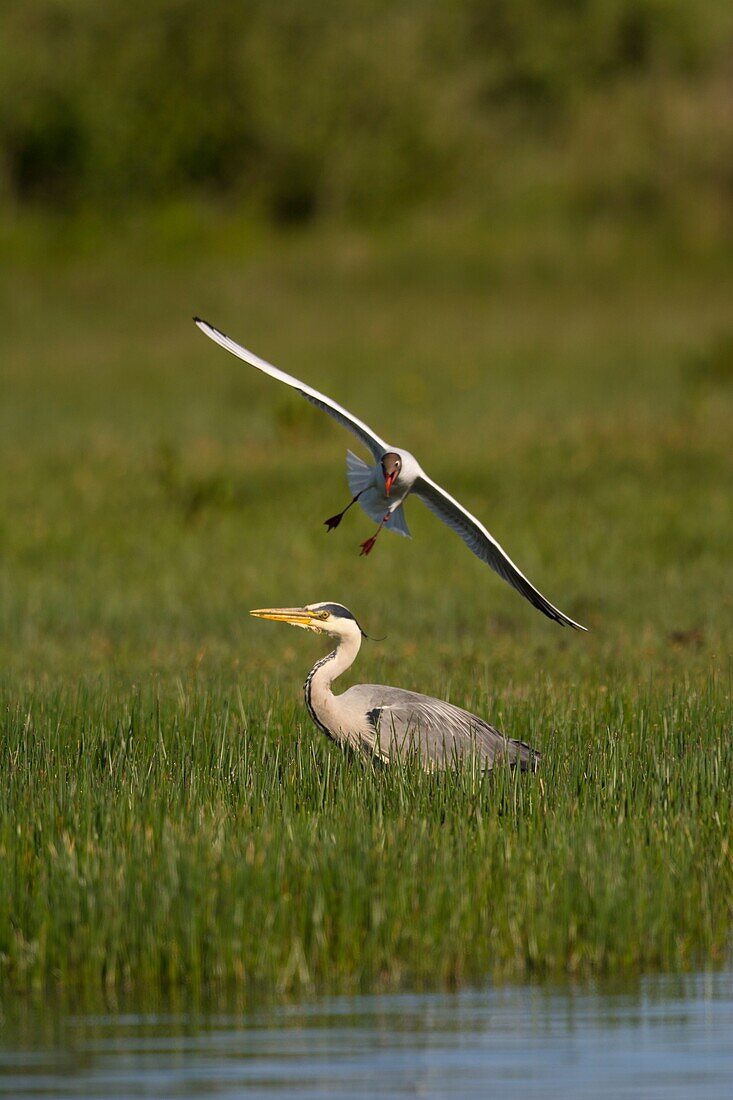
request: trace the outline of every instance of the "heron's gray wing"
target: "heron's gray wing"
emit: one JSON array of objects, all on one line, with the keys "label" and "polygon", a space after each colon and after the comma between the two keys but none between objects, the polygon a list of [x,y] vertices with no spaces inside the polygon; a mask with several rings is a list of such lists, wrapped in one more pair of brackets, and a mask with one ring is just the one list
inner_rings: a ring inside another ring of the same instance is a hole
[{"label": "heron's gray wing", "polygon": [[519,592],[535,607],[557,623],[585,631],[585,627],[571,619],[548,601],[527,579],[500,545],[480,522],[440,486],[423,473],[417,479],[412,490],[446,525],[458,534],[472,551],[476,555]]},{"label": "heron's gray wing", "polygon": [[475,754],[489,770],[502,759],[522,769],[536,769],[541,755],[525,743],[509,738],[484,720],[450,703],[404,689],[374,685],[357,685],[339,697],[346,702],[352,715],[360,710],[367,724],[366,732],[383,758],[393,760],[417,750],[424,763],[444,767]]},{"label": "heron's gray wing", "polygon": [[199,318],[193,318],[196,324],[208,337],[239,358],[268,375],[284,383],[298,392],[310,402],[332,417],[343,426],[350,430],[371,452],[376,460],[381,459],[382,455],[389,449],[388,444],[375,434],[371,428],[330,398],[250,352],[210,324]]}]

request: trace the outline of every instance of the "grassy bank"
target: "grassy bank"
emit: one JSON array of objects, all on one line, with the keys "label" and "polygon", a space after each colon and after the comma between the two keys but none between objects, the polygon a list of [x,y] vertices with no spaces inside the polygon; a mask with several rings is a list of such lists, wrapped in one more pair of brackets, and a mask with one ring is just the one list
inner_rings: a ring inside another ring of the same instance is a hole
[{"label": "grassy bank", "polygon": [[[350,233],[276,237],[203,214],[198,221],[173,213],[101,241],[93,226],[39,226],[4,231],[15,260],[0,271],[7,318],[2,328],[0,643],[4,723],[0,743],[0,982],[5,993],[52,981],[78,993],[252,984],[285,991],[466,980],[486,974],[590,973],[721,964],[730,958],[731,862],[730,548],[731,284],[724,251],[685,253],[670,236],[549,222],[419,226],[379,237]],[[247,619],[248,608],[319,599],[344,601],[385,644],[364,646],[357,679],[401,683],[475,708],[544,752],[542,775],[526,781],[374,771],[344,758],[309,725],[299,686],[322,647],[302,634]],[[321,524],[346,499],[343,459],[351,440],[311,409],[209,345],[189,321],[198,312],[266,356],[338,397],[389,439],[416,452],[430,473],[479,514],[546,596],[592,629],[580,638],[543,621],[416,504],[407,510],[414,541],[385,538],[368,561],[356,556],[370,524],[354,513],[328,538]]]}]

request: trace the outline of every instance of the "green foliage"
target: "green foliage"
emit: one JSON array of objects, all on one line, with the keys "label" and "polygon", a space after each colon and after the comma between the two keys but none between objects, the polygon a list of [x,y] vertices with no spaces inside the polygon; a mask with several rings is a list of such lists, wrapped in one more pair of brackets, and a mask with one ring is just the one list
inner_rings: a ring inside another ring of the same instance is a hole
[{"label": "green foliage", "polygon": [[123,4],[100,4],[87,0],[8,0],[0,13],[0,193],[8,204],[39,202],[58,208],[90,206],[106,211],[192,193],[216,196],[286,224],[320,217],[381,218],[428,200],[481,202],[515,179],[528,152],[553,158],[555,174],[573,191],[593,190],[593,157],[620,179],[621,194],[652,194],[651,207],[666,199],[669,174],[691,201],[726,203],[733,128],[729,113],[731,12],[724,0],[688,4],[685,0],[456,0],[450,4],[370,1],[349,5],[328,0],[131,0]]}]

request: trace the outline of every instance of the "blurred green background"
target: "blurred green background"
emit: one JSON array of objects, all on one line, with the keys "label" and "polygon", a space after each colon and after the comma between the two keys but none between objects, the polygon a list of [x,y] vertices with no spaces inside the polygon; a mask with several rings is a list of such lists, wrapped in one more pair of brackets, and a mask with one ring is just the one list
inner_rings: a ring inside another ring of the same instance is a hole
[{"label": "blurred green background", "polygon": [[[326,598],[352,602],[374,632],[402,639],[414,673],[434,681],[435,646],[449,666],[497,652],[500,678],[548,669],[609,668],[709,667],[722,654],[731,611],[730,430],[733,381],[733,11],[719,0],[519,0],[441,3],[153,0],[101,6],[88,0],[26,0],[4,4],[0,13],[0,189],[2,426],[3,665],[27,676],[144,675],[202,666],[212,675],[268,653],[305,656],[242,617],[249,606]],[[320,522],[343,502],[345,434],[305,404],[207,343],[189,321],[193,312],[207,317],[255,350],[336,396],[396,443],[415,450],[428,470],[475,510],[549,599],[594,628],[588,639],[570,641],[485,570],[417,504],[407,509],[415,542],[384,539],[368,563],[355,556],[370,524],[356,513],[327,541]],[[431,638],[421,669],[413,638]]]},{"label": "blurred green background", "polygon": [[7,0],[0,14],[0,192],[5,209],[92,210],[110,215],[140,204],[202,197],[285,226],[336,217],[369,224],[435,201],[484,213],[519,206],[570,211],[579,223],[594,217],[664,220],[683,237],[707,241],[731,228],[731,10],[723,0],[513,0],[432,2],[304,0],[127,0],[125,4],[100,5],[90,0]]}]

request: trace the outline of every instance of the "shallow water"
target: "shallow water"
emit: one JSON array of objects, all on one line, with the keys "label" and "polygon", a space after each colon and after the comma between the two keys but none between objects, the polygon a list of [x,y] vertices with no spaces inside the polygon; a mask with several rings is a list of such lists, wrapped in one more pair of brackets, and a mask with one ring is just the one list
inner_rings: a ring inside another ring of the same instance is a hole
[{"label": "shallow water", "polygon": [[733,1094],[733,973],[641,978],[633,988],[505,986],[456,993],[337,998],[240,1015],[227,1014],[66,1016],[37,1018],[38,1029],[25,1017],[23,1027],[5,1026],[0,1033],[0,1097],[167,1097],[292,1097],[302,1100],[330,1097],[500,1097],[504,1100],[539,1097],[730,1098]]}]

